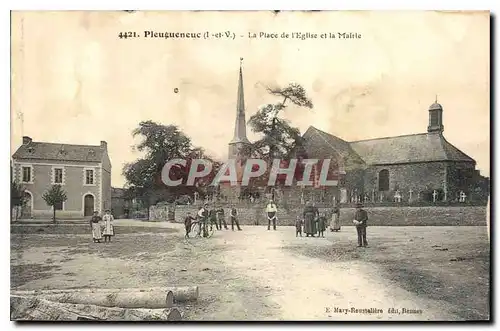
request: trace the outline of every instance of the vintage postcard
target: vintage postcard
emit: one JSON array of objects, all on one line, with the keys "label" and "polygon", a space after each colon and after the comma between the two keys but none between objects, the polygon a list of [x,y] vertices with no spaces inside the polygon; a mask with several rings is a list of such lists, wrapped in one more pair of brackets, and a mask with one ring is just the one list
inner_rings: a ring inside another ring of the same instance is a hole
[{"label": "vintage postcard", "polygon": [[489,214],[490,178],[490,13],[486,11],[454,12],[424,11],[206,11],[122,11],[12,11],[11,16],[11,273],[10,296],[12,321],[421,321],[489,321],[491,317]]}]

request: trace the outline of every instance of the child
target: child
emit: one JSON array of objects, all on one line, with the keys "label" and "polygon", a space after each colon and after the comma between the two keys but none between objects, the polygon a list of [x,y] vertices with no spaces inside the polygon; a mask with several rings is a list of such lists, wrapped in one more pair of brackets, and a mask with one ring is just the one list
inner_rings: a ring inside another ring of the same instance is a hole
[{"label": "child", "polygon": [[318,236],[324,237],[324,233],[326,226],[327,218],[325,214],[326,213],[322,213],[320,217],[318,219]]},{"label": "child", "polygon": [[185,218],[184,222],[185,226],[185,232],[186,230],[185,238],[189,238],[189,234],[191,229],[193,219],[194,220],[195,220],[191,215],[191,214],[192,213],[188,212],[186,217]]},{"label": "child", "polygon": [[299,217],[301,216],[297,216],[296,223],[295,221],[296,231],[296,237],[300,234],[301,238],[302,236],[302,230],[303,220]]},{"label": "child", "polygon": [[114,218],[110,210],[106,210],[105,213],[104,217],[102,219],[104,222],[104,228],[103,232],[104,242],[111,242],[111,237],[114,236],[114,229],[113,224]]}]

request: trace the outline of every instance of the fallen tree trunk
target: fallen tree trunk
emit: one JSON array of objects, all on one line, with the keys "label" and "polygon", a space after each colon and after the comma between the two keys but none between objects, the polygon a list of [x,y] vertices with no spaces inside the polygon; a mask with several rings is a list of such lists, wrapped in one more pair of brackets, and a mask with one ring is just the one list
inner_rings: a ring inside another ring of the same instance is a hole
[{"label": "fallen tree trunk", "polygon": [[195,301],[198,299],[199,293],[198,286],[180,286],[178,287],[159,287],[142,289],[136,288],[112,289],[103,289],[99,288],[95,289],[88,288],[82,289],[71,289],[49,290],[11,290],[11,294],[18,295],[39,295],[52,294],[75,293],[126,293],[137,292],[141,293],[156,292],[165,292],[172,291],[174,302],[184,302]]},{"label": "fallen tree trunk", "polygon": [[93,305],[105,307],[136,308],[148,308],[152,309],[165,308],[169,308],[173,307],[173,293],[170,291],[164,292],[101,292],[97,293],[85,292],[79,292],[52,294],[40,294],[35,296],[50,301],[64,303]]},{"label": "fallen tree trunk", "polygon": [[178,321],[182,320],[182,315],[177,308],[157,309],[140,309],[110,308],[93,305],[75,304],[66,304],[57,302],[53,302],[35,297],[11,296],[11,320],[20,321],[123,321]]}]

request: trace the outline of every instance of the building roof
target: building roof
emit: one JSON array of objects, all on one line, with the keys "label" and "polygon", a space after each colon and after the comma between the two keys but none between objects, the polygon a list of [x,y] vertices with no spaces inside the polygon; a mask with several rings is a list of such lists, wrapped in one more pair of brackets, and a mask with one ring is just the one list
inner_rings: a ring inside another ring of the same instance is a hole
[{"label": "building roof", "polygon": [[371,165],[381,165],[424,162],[444,161],[467,162],[475,162],[473,159],[448,142],[441,133],[425,133],[381,138],[348,142],[311,126],[303,136],[306,140],[306,149],[311,148],[311,144],[320,144],[343,157],[347,169],[352,168],[353,165],[364,163]]},{"label": "building roof", "polygon": [[423,133],[421,134],[416,134],[365,140],[351,142],[350,145],[363,160],[368,164],[394,164],[423,162],[446,161],[475,162],[473,159],[448,142],[440,133]]},{"label": "building roof", "polygon": [[310,126],[307,131],[302,135],[305,140],[305,147],[309,155],[316,158],[326,156],[324,154],[325,148],[330,150],[336,154],[341,156],[343,163],[344,170],[347,170],[360,167],[365,163],[359,155],[354,150],[350,145],[350,143],[342,139],[311,126]]},{"label": "building roof", "polygon": [[55,143],[39,142],[31,141],[20,146],[17,151],[13,154],[12,158],[18,160],[26,159],[47,160],[69,161],[90,162],[101,162],[106,150],[105,142],[98,146],[90,145],[79,145]]},{"label": "building roof", "polygon": [[442,106],[438,103],[436,102],[432,104],[429,108],[429,110],[443,110]]}]

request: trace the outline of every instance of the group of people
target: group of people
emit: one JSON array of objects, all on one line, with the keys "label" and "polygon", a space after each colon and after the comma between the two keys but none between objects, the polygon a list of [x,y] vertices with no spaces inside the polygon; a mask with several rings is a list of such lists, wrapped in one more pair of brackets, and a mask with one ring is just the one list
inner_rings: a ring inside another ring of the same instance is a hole
[{"label": "group of people", "polygon": [[100,243],[103,238],[105,242],[111,242],[111,237],[114,236],[114,230],[113,223],[114,219],[111,214],[110,210],[106,210],[104,216],[99,216],[99,211],[94,211],[93,215],[90,220],[90,224],[92,233],[93,243]]},{"label": "group of people", "polygon": [[[222,230],[222,226],[224,226],[224,229],[228,230],[228,226],[225,219],[225,213],[224,208],[220,207],[210,209],[208,203],[206,203],[201,207],[200,207],[195,218],[188,212],[184,220],[185,230],[186,232],[185,237],[188,238],[190,233],[193,222],[198,222],[198,233],[202,234],[203,238],[208,236],[208,225],[214,226],[218,230]],[[240,231],[242,230],[239,224],[237,217],[237,212],[236,208],[232,207],[230,211],[231,230],[234,231],[236,225],[237,230]]]},{"label": "group of people", "polygon": [[[295,224],[296,230],[296,236],[302,236],[302,232],[306,233],[306,237],[314,237],[317,233],[318,237],[324,237],[324,233],[327,227],[327,222],[328,217],[326,211],[320,214],[319,210],[314,203],[307,202],[306,207],[304,209],[302,216],[298,216]],[[339,210],[336,206],[332,215],[332,221],[329,228],[333,231],[340,231]]]},{"label": "group of people", "polygon": [[[307,237],[324,237],[324,233],[327,228],[329,214],[331,213],[331,218],[329,227],[332,232],[340,231],[341,227],[340,222],[340,208],[336,204],[330,213],[324,212],[322,214],[312,201],[307,203],[301,216],[298,216],[295,224],[296,232],[296,236],[302,236],[303,231]],[[215,226],[217,230],[222,230],[222,225],[228,231],[228,226],[225,220],[225,213],[222,207],[210,209],[206,202],[197,212],[196,218],[187,213],[184,222],[186,232],[185,237],[189,238],[193,222],[197,221],[199,233],[206,237],[208,236],[208,224]],[[366,238],[366,231],[368,216],[361,203],[357,203],[353,222],[356,227],[358,239],[358,247],[366,247],[368,244]],[[278,211],[277,207],[273,200],[270,200],[266,207],[266,211],[268,222],[268,232],[271,228],[271,223],[274,231],[277,229]],[[230,212],[231,228],[234,232],[235,225],[240,232],[241,230],[237,217],[237,210],[232,206]]]},{"label": "group of people", "polygon": [[[306,237],[318,235],[318,237],[324,237],[324,232],[326,229],[327,217],[327,213],[323,213],[320,215],[319,210],[314,204],[309,201],[304,209],[302,217],[297,216],[296,225],[296,236],[302,236],[302,230],[303,228],[306,235]],[[368,245],[366,237],[366,232],[368,217],[366,210],[362,209],[363,205],[360,203],[356,203],[356,210],[353,221],[357,231],[358,243],[358,247],[365,247]],[[331,217],[330,230],[334,232],[340,231],[341,227],[340,222],[340,208],[336,205],[333,209]]]}]

